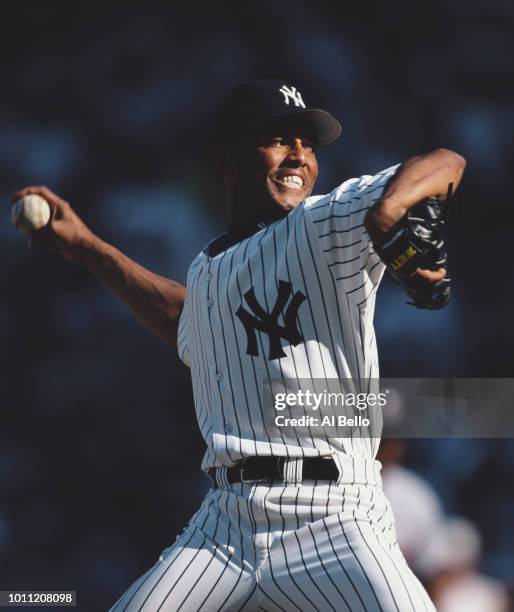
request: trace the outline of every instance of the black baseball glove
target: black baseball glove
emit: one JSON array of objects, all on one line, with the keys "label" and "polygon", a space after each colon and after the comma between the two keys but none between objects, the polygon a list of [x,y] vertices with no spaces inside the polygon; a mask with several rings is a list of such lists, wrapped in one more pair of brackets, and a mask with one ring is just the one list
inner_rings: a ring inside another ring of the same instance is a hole
[{"label": "black baseball glove", "polygon": [[[452,200],[452,185],[450,184],[446,200],[442,201],[435,197],[430,197],[411,207],[403,218],[387,236],[380,246],[375,245],[375,249],[391,274],[413,301],[407,302],[418,308],[436,310],[444,307],[450,302],[451,280],[448,276],[447,262],[443,231],[449,220]],[[416,274],[418,268],[436,270],[442,267],[447,270],[446,278],[434,283]]]}]

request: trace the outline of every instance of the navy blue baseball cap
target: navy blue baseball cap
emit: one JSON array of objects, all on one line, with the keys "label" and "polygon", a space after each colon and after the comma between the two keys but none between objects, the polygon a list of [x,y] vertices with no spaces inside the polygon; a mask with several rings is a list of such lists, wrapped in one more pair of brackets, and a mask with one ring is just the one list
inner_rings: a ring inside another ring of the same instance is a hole
[{"label": "navy blue baseball cap", "polygon": [[296,87],[285,81],[276,79],[260,79],[239,84],[220,104],[215,114],[209,140],[211,145],[229,143],[257,129],[276,126],[285,127],[299,127],[319,146],[330,144],[338,138],[341,132],[341,123],[326,111],[308,106],[305,101],[302,92]]}]

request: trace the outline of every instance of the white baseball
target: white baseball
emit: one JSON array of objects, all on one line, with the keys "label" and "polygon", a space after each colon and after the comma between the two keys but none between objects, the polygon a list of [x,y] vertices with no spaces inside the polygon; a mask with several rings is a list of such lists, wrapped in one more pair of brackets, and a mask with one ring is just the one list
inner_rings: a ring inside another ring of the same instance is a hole
[{"label": "white baseball", "polygon": [[28,233],[38,230],[47,225],[50,220],[51,214],[51,210],[47,201],[39,195],[31,194],[19,199],[13,206],[11,212],[11,218],[12,222],[18,230]]}]

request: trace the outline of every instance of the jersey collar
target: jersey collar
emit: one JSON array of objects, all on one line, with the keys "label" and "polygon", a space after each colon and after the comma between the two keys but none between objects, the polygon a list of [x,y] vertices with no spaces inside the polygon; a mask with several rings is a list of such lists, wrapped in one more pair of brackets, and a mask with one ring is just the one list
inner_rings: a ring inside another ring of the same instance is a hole
[{"label": "jersey collar", "polygon": [[213,238],[206,246],[203,251],[203,254],[208,257],[214,257],[235,244],[253,235],[269,226],[272,222],[259,221],[255,226],[252,232],[247,236],[243,238],[235,238],[230,232],[226,232]]}]

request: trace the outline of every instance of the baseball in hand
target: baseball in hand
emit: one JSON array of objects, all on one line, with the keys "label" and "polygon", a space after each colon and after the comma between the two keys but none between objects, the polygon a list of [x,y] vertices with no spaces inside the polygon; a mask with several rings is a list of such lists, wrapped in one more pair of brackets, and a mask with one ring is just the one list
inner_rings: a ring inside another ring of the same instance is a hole
[{"label": "baseball in hand", "polygon": [[47,225],[50,220],[51,214],[50,206],[46,200],[40,196],[35,194],[30,194],[16,201],[11,210],[11,218],[12,222],[18,230],[28,233],[38,230]]}]

